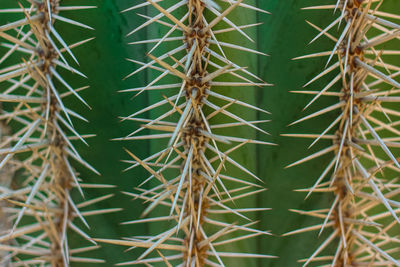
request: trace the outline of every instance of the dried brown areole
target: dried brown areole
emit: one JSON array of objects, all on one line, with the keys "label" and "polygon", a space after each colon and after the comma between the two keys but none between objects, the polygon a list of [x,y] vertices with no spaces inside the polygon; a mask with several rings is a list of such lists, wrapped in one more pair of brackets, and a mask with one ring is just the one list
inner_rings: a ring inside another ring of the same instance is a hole
[{"label": "dried brown areole", "polygon": [[[301,57],[297,59],[329,57],[327,68],[309,82],[306,86],[325,76],[337,73],[329,84],[320,91],[300,91],[296,92],[314,95],[307,108],[322,96],[336,97],[338,102],[292,123],[295,124],[333,111],[338,112],[338,117],[320,134],[290,134],[294,136],[315,139],[311,146],[319,140],[325,139],[332,140],[332,145],[290,165],[294,166],[330,153],[335,155],[312,187],[303,191],[308,192],[307,198],[312,192],[324,192],[335,195],[332,205],[326,209],[310,211],[294,211],[299,213],[323,219],[321,224],[290,232],[285,235],[317,230],[320,234],[323,230],[330,231],[329,235],[309,258],[301,261],[305,266],[315,262],[320,266],[400,266],[397,252],[400,241],[396,235],[400,228],[400,205],[396,200],[400,192],[398,180],[389,178],[400,171],[398,159],[393,152],[400,146],[399,113],[393,104],[400,102],[399,66],[385,63],[389,56],[400,55],[400,50],[384,50],[389,45],[399,48],[400,33],[399,14],[382,12],[378,10],[384,1],[360,0],[343,0],[331,5],[309,7],[305,9],[325,10],[335,10],[339,17],[324,29],[307,22],[320,32],[311,42],[324,35],[334,42],[334,50]],[[323,256],[328,246],[335,246],[335,254]],[[338,83],[341,91],[332,92]],[[340,24],[342,29],[337,35],[337,28]]]},{"label": "dried brown areole", "polygon": [[[151,175],[141,184],[152,183],[149,189],[137,188],[138,193],[126,193],[148,203],[144,216],[158,208],[162,211],[162,216],[128,222],[125,224],[170,222],[167,229],[160,230],[153,236],[138,236],[121,240],[100,240],[106,242],[132,247],[140,247],[145,249],[136,261],[121,263],[124,265],[161,263],[167,266],[224,266],[225,258],[269,258],[274,256],[228,251],[233,243],[262,235],[269,235],[269,233],[252,227],[256,224],[244,214],[268,209],[261,208],[236,209],[232,200],[239,200],[265,190],[252,181],[241,178],[232,177],[231,167],[237,168],[256,180],[261,180],[229,155],[248,143],[270,145],[270,143],[238,137],[231,131],[232,136],[216,134],[217,129],[244,126],[266,133],[257,125],[265,121],[249,121],[229,111],[230,105],[240,105],[249,109],[266,113],[264,110],[228,96],[215,92],[215,88],[222,87],[268,86],[268,84],[245,68],[234,63],[225,55],[224,50],[239,51],[265,55],[255,50],[219,40],[226,34],[236,32],[243,38],[252,39],[243,31],[258,24],[237,26],[232,20],[232,12],[237,9],[265,12],[240,0],[200,0],[166,1],[147,0],[126,10],[132,11],[146,6],[159,12],[152,17],[141,15],[148,20],[129,34],[134,33],[153,23],[160,24],[167,27],[166,34],[155,39],[136,42],[154,44],[148,55],[152,61],[147,63],[131,60],[143,66],[127,76],[129,77],[145,69],[153,69],[159,71],[153,80],[143,87],[124,90],[139,93],[152,90],[173,90],[172,95],[125,118],[145,123],[142,127],[121,140],[164,139],[170,140],[166,148],[142,160],[130,152],[132,168],[138,166],[145,168]],[[141,117],[146,111],[161,110],[166,106],[171,109],[150,120]],[[162,132],[148,135],[135,135],[146,129]],[[225,213],[237,216],[234,221],[224,221]],[[213,119],[223,115],[225,121],[218,124],[213,123]],[[222,149],[221,143],[229,145],[227,149]],[[218,105],[224,101],[223,107]],[[177,83],[171,83],[174,78]],[[235,223],[239,219],[244,221]]]},{"label": "dried brown areole", "polygon": [[[63,1],[53,0],[40,1],[28,0],[20,2],[17,8],[0,10],[0,14],[11,13],[21,19],[0,26],[0,37],[8,52],[0,57],[0,82],[1,88],[0,101],[5,103],[0,118],[3,123],[13,123],[12,133],[0,143],[1,154],[5,157],[0,160],[0,170],[4,170],[10,162],[14,164],[24,179],[22,187],[15,190],[1,188],[0,201],[7,200],[10,205],[3,210],[13,221],[10,229],[1,232],[0,241],[0,250],[8,255],[0,259],[1,265],[10,262],[10,266],[68,266],[73,262],[99,263],[103,260],[80,257],[80,253],[94,249],[98,247],[83,230],[76,225],[76,221],[80,221],[87,226],[85,217],[111,211],[90,210],[86,207],[110,197],[111,195],[75,203],[70,194],[77,189],[83,196],[84,187],[109,187],[105,185],[94,185],[80,184],[81,180],[71,161],[75,161],[97,174],[97,171],[82,159],[72,144],[73,140],[80,140],[86,143],[84,139],[91,135],[79,135],[74,128],[70,118],[86,119],[65,106],[62,101],[71,94],[87,105],[78,92],[88,87],[73,89],[63,77],[64,71],[70,71],[81,76],[86,76],[69,64],[70,58],[77,62],[71,50],[92,39],[68,45],[62,38],[62,33],[57,30],[58,24],[69,25],[90,29],[87,25],[68,19],[64,11],[77,11],[95,8],[91,6],[64,6]],[[94,245],[78,248],[69,248],[68,231],[74,232]],[[16,160],[17,153],[20,160]]]}]

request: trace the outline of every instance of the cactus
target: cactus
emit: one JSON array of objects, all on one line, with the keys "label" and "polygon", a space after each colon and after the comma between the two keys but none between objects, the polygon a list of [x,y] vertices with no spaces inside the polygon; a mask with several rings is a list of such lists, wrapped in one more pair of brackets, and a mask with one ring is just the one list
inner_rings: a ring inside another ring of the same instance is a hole
[{"label": "cactus", "polygon": [[[268,258],[273,256],[263,254],[221,251],[220,247],[228,247],[236,242],[270,233],[253,228],[254,223],[244,213],[267,210],[263,208],[236,209],[231,207],[234,201],[264,191],[256,183],[231,175],[228,169],[235,167],[260,181],[258,177],[232,158],[231,154],[247,143],[270,145],[271,143],[238,137],[233,134],[226,135],[218,134],[219,129],[247,126],[265,133],[258,125],[264,121],[249,121],[229,111],[231,104],[266,113],[263,109],[251,105],[218,92],[220,87],[267,86],[264,81],[246,69],[231,61],[224,51],[231,50],[249,52],[256,55],[264,53],[232,43],[221,41],[221,33],[238,32],[243,38],[252,39],[243,31],[247,28],[253,28],[256,24],[238,26],[230,19],[230,14],[238,8],[265,12],[251,5],[229,0],[220,2],[191,0],[174,3],[162,7],[160,1],[147,0],[124,11],[131,11],[148,5],[160,12],[152,17],[144,16],[147,21],[131,32],[132,34],[153,23],[158,23],[167,26],[168,30],[158,38],[135,42],[133,44],[149,43],[154,45],[148,53],[151,61],[147,63],[130,60],[142,66],[127,76],[127,78],[147,68],[161,72],[144,87],[122,90],[139,94],[144,91],[173,89],[175,93],[124,118],[124,120],[141,121],[144,125],[120,140],[163,139],[169,140],[166,148],[141,160],[133,152],[127,151],[132,158],[130,169],[140,165],[151,174],[141,185],[154,181],[158,182],[150,189],[142,189],[140,185],[137,193],[126,193],[150,203],[143,215],[147,215],[159,206],[165,207],[163,215],[153,218],[130,221],[125,224],[147,223],[169,221],[175,222],[165,230],[150,236],[138,236],[124,240],[99,240],[105,242],[134,247],[141,247],[146,249],[137,260],[123,264],[149,264],[162,261],[169,266],[176,265],[186,266],[223,265],[224,258],[235,257]],[[158,109],[165,105],[171,108],[149,120],[141,116],[144,112]],[[249,221],[239,224],[223,221],[224,214],[232,214]],[[157,131],[159,133],[135,135],[146,129]],[[167,47],[168,51],[156,52],[158,47]],[[160,19],[164,17],[168,18],[169,22]]]},{"label": "cactus", "polygon": [[[2,194],[1,199],[9,202],[14,207],[7,209],[13,219],[11,230],[2,233],[0,249],[9,253],[2,260],[11,260],[11,266],[39,265],[44,266],[68,266],[73,262],[102,263],[101,259],[82,257],[78,254],[98,248],[96,244],[78,225],[76,221],[88,226],[85,217],[106,212],[99,210],[88,210],[87,207],[112,196],[106,195],[95,199],[83,200],[78,203],[74,202],[73,192],[77,191],[83,196],[84,188],[99,187],[108,187],[97,184],[91,185],[82,182],[78,172],[73,168],[71,162],[75,161],[95,173],[100,174],[79,155],[73,144],[75,139],[86,143],[85,139],[92,135],[80,135],[73,126],[72,119],[86,120],[64,104],[66,98],[75,97],[88,107],[88,105],[78,93],[88,87],[74,89],[65,78],[68,72],[84,77],[82,73],[70,64],[71,59],[79,63],[71,50],[91,40],[91,38],[68,45],[62,37],[63,33],[57,29],[59,24],[68,24],[74,27],[93,29],[86,25],[68,18],[67,12],[90,9],[94,6],[76,6],[64,5],[63,1],[49,0],[46,1],[28,1],[19,4],[18,8],[1,9],[1,13],[15,13],[21,15],[18,20],[0,26],[0,36],[5,41],[4,46],[9,50],[2,55],[0,61],[3,65],[0,76],[2,88],[0,99],[3,104],[2,123],[9,123],[12,127],[12,132],[1,144],[3,158],[0,163],[1,170],[14,160],[23,180],[21,187]],[[73,232],[94,244],[70,249],[69,232]]]},{"label": "cactus", "polygon": [[[8,164],[2,168],[0,172],[0,192],[3,194],[8,192],[12,187],[12,180],[14,176],[15,171],[15,167],[9,164]],[[7,214],[7,208],[9,207],[8,203],[4,200],[0,200],[0,233],[3,234],[10,230],[11,226],[10,225],[10,218]],[[10,266],[9,251],[0,251],[0,266],[5,267]],[[0,124],[0,143],[6,140],[11,130],[4,124]]]},{"label": "cactus", "polygon": [[[399,227],[398,207],[395,198],[398,194],[398,185],[396,179],[392,179],[391,172],[400,172],[400,164],[392,151],[398,146],[399,132],[396,128],[398,113],[392,104],[400,101],[397,95],[400,88],[400,83],[395,80],[399,73],[398,67],[387,62],[388,56],[398,55],[400,50],[387,50],[389,44],[398,40],[400,25],[395,22],[398,16],[379,10],[384,1],[347,1],[338,1],[336,5],[313,6],[305,9],[321,10],[326,9],[336,11],[337,18],[325,28],[321,28],[308,21],[308,23],[319,32],[312,42],[323,36],[333,41],[334,47],[332,51],[322,52],[300,57],[296,59],[328,57],[327,66],[323,71],[305,85],[306,86],[325,76],[333,74],[333,79],[319,91],[297,91],[297,93],[313,95],[311,101],[306,105],[305,110],[321,97],[328,96],[337,99],[336,103],[323,108],[292,123],[294,124],[335,111],[336,117],[321,134],[293,134],[287,135],[314,139],[310,147],[322,139],[331,140],[331,145],[288,166],[291,167],[322,156],[328,153],[334,153],[333,157],[313,186],[305,190],[308,198],[313,191],[334,195],[334,199],[329,208],[308,211],[294,210],[299,213],[322,219],[322,223],[290,232],[285,235],[318,230],[320,235],[325,229],[330,229],[330,233],[310,257],[302,261],[304,267],[313,262],[328,262],[330,266],[400,266],[395,254],[397,250],[393,248],[398,241],[393,232]],[[332,255],[324,255],[324,251],[330,246],[336,247]],[[333,33],[338,26],[342,26],[337,36]]]}]

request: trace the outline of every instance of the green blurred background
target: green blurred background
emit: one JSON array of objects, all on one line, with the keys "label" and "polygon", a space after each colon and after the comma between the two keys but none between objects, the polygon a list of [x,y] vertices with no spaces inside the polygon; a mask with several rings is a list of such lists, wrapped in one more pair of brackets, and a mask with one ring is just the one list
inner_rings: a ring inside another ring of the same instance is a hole
[{"label": "green blurred background", "polygon": [[[264,22],[257,30],[246,31],[256,42],[251,44],[239,35],[226,35],[225,39],[268,53],[268,57],[228,52],[229,58],[243,66],[248,66],[250,70],[275,86],[263,88],[223,89],[232,96],[271,111],[271,116],[246,111],[245,119],[272,119],[262,127],[272,135],[267,136],[243,128],[243,137],[250,138],[257,135],[258,139],[276,143],[276,147],[248,146],[234,157],[263,179],[268,190],[254,198],[246,201],[246,206],[261,207],[270,207],[274,210],[256,214],[255,218],[261,221],[259,228],[272,231],[276,236],[259,238],[241,245],[242,251],[276,255],[281,258],[270,260],[238,260],[228,266],[300,266],[297,260],[311,255],[318,243],[317,232],[282,238],[278,235],[298,228],[315,224],[313,219],[292,213],[287,209],[314,209],[326,206],[330,199],[322,194],[315,194],[304,202],[305,193],[292,192],[294,189],[310,187],[328,163],[330,155],[290,169],[284,169],[287,165],[327,145],[322,141],[311,149],[306,149],[312,141],[279,136],[284,133],[320,133],[337,114],[332,113],[320,118],[311,120],[292,127],[286,126],[299,118],[329,104],[332,99],[322,97],[303,114],[302,109],[312,97],[288,92],[301,89],[304,84],[323,69],[327,59],[318,59],[293,61],[292,58],[306,54],[333,49],[333,43],[324,37],[311,45],[306,45],[318,33],[305,23],[306,19],[319,26],[327,26],[334,18],[332,11],[301,11],[302,7],[325,4],[325,1],[307,0],[248,0],[273,15],[268,15],[252,12],[242,13],[232,16],[237,24]],[[164,145],[158,141],[122,142],[109,140],[125,136],[139,127],[138,123],[126,122],[121,123],[118,117],[128,115],[160,99],[159,93],[145,93],[131,100],[130,94],[116,92],[123,89],[143,86],[154,76],[152,72],[143,72],[123,81],[125,76],[137,68],[135,64],[128,62],[126,57],[146,62],[145,54],[148,48],[144,45],[128,46],[128,42],[154,38],[162,32],[154,25],[127,38],[126,34],[145,21],[134,13],[153,13],[146,9],[124,13],[119,12],[139,2],[134,0],[61,0],[62,5],[95,5],[99,8],[85,11],[65,11],[65,16],[92,26],[95,31],[81,30],[58,21],[56,28],[69,43],[94,36],[95,40],[73,51],[80,62],[80,70],[88,76],[88,81],[65,73],[74,88],[87,84],[91,87],[81,93],[93,110],[88,109],[72,97],[67,104],[88,119],[91,123],[73,122],[81,134],[94,133],[98,136],[88,140],[89,147],[77,143],[77,147],[82,156],[100,172],[102,176],[97,176],[78,166],[81,176],[89,183],[103,183],[117,185],[115,189],[94,190],[89,188],[85,193],[88,199],[110,193],[116,193],[112,199],[99,204],[98,208],[123,208],[122,212],[87,218],[91,228],[87,232],[93,237],[114,239],[149,233],[157,230],[145,225],[121,225],[119,223],[137,218],[145,207],[141,201],[133,201],[119,191],[131,191],[149,175],[139,167],[124,173],[122,169],[129,167],[120,160],[129,158],[122,147],[132,151],[142,159]],[[107,260],[106,267],[116,263],[136,259],[140,250],[125,251],[125,247],[103,245],[101,249],[85,254]],[[333,77],[326,77],[309,86],[309,90],[319,90]],[[1,0],[0,8],[16,7],[16,0]],[[385,8],[399,8],[399,0],[385,0]],[[0,25],[16,18],[1,13]],[[72,266],[90,266],[87,264],[72,264]],[[6,50],[0,47],[0,55]],[[146,114],[150,118],[156,114]]]}]

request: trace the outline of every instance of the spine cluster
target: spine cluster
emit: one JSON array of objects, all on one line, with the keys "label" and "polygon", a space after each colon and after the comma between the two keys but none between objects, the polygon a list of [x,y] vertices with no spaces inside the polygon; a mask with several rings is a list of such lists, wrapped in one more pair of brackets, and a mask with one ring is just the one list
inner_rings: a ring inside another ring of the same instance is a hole
[{"label": "spine cluster", "polygon": [[[208,1],[199,0],[163,1],[161,6],[161,1],[148,0],[126,10],[134,10],[149,5],[160,12],[153,17],[143,16],[148,20],[136,29],[131,34],[153,23],[158,23],[166,27],[165,34],[157,39],[146,40],[133,43],[156,43],[149,55],[152,60],[148,63],[131,60],[143,66],[128,76],[147,68],[160,71],[154,80],[144,87],[124,90],[126,92],[142,92],[148,90],[159,90],[172,92],[162,100],[125,118],[131,120],[145,123],[142,127],[122,140],[159,139],[165,138],[169,140],[166,148],[142,160],[129,151],[133,159],[131,167],[141,166],[150,172],[151,176],[145,180],[142,184],[154,181],[150,189],[138,188],[139,193],[126,193],[150,203],[143,215],[147,215],[157,207],[162,206],[167,215],[159,217],[132,221],[125,224],[159,222],[172,222],[166,230],[151,236],[137,236],[126,241],[114,240],[101,240],[103,241],[133,247],[141,247],[146,249],[137,260],[123,264],[152,264],[158,262],[164,263],[168,266],[224,266],[224,258],[258,257],[267,258],[272,256],[247,253],[242,253],[220,250],[237,242],[269,233],[250,227],[255,223],[242,213],[266,210],[262,208],[235,209],[230,207],[233,202],[264,190],[256,184],[243,178],[231,176],[232,171],[223,173],[234,167],[258,180],[260,179],[228,155],[248,143],[266,144],[270,143],[236,137],[231,129],[246,126],[265,132],[255,125],[264,121],[248,121],[228,110],[231,105],[238,105],[258,111],[264,111],[247,103],[216,92],[222,87],[263,86],[268,85],[255,75],[228,59],[223,51],[231,50],[262,54],[254,50],[234,44],[220,41],[220,37],[230,32],[237,32],[245,38],[252,39],[243,31],[256,25],[235,25],[229,15],[236,9],[262,11],[240,0]],[[156,118],[149,120],[138,116],[149,110],[156,110],[162,106],[169,106],[170,110]],[[227,213],[248,221],[238,224],[224,221]],[[136,135],[145,129],[161,132],[148,135]],[[209,121],[218,121],[221,116],[230,122],[213,124]],[[162,78],[173,76],[177,83],[168,83]],[[227,128],[232,135],[221,135],[216,133]],[[172,49],[165,49],[167,42]],[[179,19],[175,14],[184,14]],[[223,107],[215,103],[224,102]]]},{"label": "spine cluster", "polygon": [[[332,140],[332,145],[291,165],[296,165],[329,153],[334,156],[317,181],[308,191],[308,196],[313,192],[326,192],[333,195],[333,203],[328,209],[296,212],[323,219],[321,224],[294,231],[288,234],[317,230],[321,233],[325,229],[332,229],[330,234],[310,257],[304,261],[306,266],[312,262],[329,262],[328,266],[400,266],[400,261],[396,259],[399,243],[396,233],[400,228],[399,221],[400,206],[396,198],[399,194],[399,186],[396,179],[390,180],[391,172],[400,173],[399,159],[391,152],[399,147],[399,114],[395,107],[399,102],[400,83],[396,80],[399,75],[399,67],[385,62],[389,56],[399,55],[399,49],[387,50],[389,45],[399,48],[400,26],[397,22],[400,15],[378,11],[385,1],[361,0],[339,0],[336,5],[319,6],[307,8],[320,10],[327,9],[335,10],[339,15],[337,19],[324,29],[308,23],[320,32],[313,41],[324,35],[332,40],[335,44],[333,51],[323,52],[301,57],[302,58],[329,57],[328,62],[335,61],[306,85],[310,84],[318,79],[336,72],[332,81],[320,91],[300,91],[303,93],[315,95],[307,107],[320,97],[325,96],[335,97],[337,102],[297,121],[296,123],[334,111],[339,115],[321,134],[296,134],[295,136],[310,138],[316,138],[313,144],[322,139]],[[333,256],[322,256],[323,252],[332,244],[335,248]],[[339,25],[341,29],[338,36],[328,33],[336,31]]]},{"label": "spine cluster", "polygon": [[[0,26],[0,36],[4,45],[8,50],[0,59],[0,82],[1,88],[0,99],[3,108],[0,117],[4,124],[11,123],[12,133],[1,141],[0,148],[1,157],[0,168],[2,172],[8,165],[17,170],[23,181],[21,186],[16,189],[1,187],[0,201],[7,201],[9,205],[2,211],[13,221],[9,230],[1,229],[0,242],[0,251],[7,253],[0,261],[4,266],[51,266],[55,267],[68,266],[73,262],[99,263],[103,260],[80,257],[79,253],[94,249],[98,246],[75,222],[79,221],[88,227],[85,216],[98,214],[105,211],[88,210],[81,212],[80,210],[110,196],[74,203],[72,196],[73,191],[77,189],[83,196],[83,188],[90,185],[80,183],[79,173],[74,169],[73,164],[79,163],[96,173],[98,172],[81,158],[73,144],[74,140],[85,142],[84,138],[89,137],[78,134],[72,123],[73,118],[85,120],[82,116],[64,105],[64,99],[73,95],[87,105],[77,92],[88,87],[75,89],[63,77],[64,73],[69,72],[85,77],[82,73],[70,65],[68,58],[77,61],[71,50],[89,40],[68,45],[62,38],[63,33],[56,29],[58,25],[86,28],[91,30],[89,26],[65,17],[64,12],[94,8],[89,6],[65,6],[58,0],[37,1],[30,0],[13,9],[1,9],[1,13],[14,14],[22,19]],[[94,245],[87,247],[69,248],[68,232],[73,232],[82,238],[91,241]]]}]

